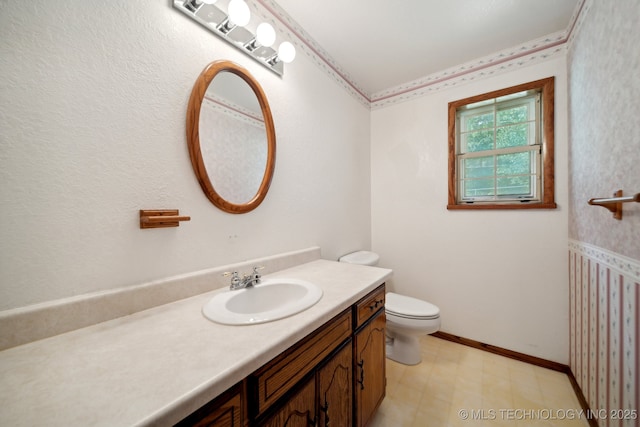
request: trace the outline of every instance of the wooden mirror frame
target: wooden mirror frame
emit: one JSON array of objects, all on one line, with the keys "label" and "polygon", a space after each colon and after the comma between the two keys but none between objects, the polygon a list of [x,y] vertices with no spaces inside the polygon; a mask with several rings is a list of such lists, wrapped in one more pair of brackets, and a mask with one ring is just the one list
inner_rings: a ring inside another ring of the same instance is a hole
[{"label": "wooden mirror frame", "polygon": [[[192,90],[188,105],[186,125],[187,142],[192,165],[198,181],[206,196],[216,206],[227,213],[239,214],[249,212],[259,206],[265,197],[271,184],[275,166],[276,140],[275,129],[271,112],[266,96],[260,85],[246,69],[230,61],[214,61],[207,65],[196,80]],[[251,87],[259,102],[264,120],[268,147],[265,172],[258,190],[253,198],[246,203],[238,204],[227,201],[215,190],[207,173],[202,154],[199,133],[200,112],[203,100],[210,83],[219,72],[230,72],[240,77]]]}]

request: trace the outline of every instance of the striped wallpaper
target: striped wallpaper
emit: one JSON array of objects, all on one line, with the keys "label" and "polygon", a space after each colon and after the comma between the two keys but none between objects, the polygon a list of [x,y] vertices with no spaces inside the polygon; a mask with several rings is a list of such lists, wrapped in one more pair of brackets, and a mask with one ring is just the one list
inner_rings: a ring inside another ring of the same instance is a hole
[{"label": "striped wallpaper", "polygon": [[640,401],[640,262],[582,242],[569,240],[570,310],[570,367],[588,403],[601,427],[636,426],[640,425],[638,410]]}]

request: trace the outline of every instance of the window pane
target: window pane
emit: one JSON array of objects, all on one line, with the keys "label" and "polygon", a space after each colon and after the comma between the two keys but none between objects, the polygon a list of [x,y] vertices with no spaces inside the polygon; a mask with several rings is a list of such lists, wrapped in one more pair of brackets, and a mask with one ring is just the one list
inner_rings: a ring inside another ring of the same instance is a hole
[{"label": "window pane", "polygon": [[[447,209],[503,208],[506,204],[510,208],[540,208],[555,207],[553,196],[553,176],[553,150],[543,153],[553,142],[553,121],[543,122],[544,118],[553,117],[553,97],[543,96],[554,92],[554,79],[550,78],[449,103],[449,153],[450,175]],[[543,109],[549,114],[543,116]]]},{"label": "window pane", "polygon": [[473,180],[464,180],[463,183],[464,190],[463,193],[465,198],[469,198],[481,196],[492,196],[495,194],[494,187],[494,179],[481,179]]},{"label": "window pane", "polygon": [[505,148],[510,147],[525,146],[529,144],[529,124],[517,124],[501,127],[496,130],[496,142],[497,148]]},{"label": "window pane", "polygon": [[497,175],[518,175],[531,173],[532,152],[526,151],[528,152],[515,153],[500,155],[497,156]]},{"label": "window pane", "polygon": [[527,121],[529,118],[528,105],[520,105],[512,108],[504,109],[497,111],[497,125],[499,126],[508,124],[521,123]]},{"label": "window pane", "polygon": [[465,159],[463,161],[463,168],[464,178],[474,178],[481,177],[494,176],[494,167],[495,159],[492,155],[488,157],[484,157]]},{"label": "window pane", "polygon": [[463,135],[463,139],[465,143],[466,148],[466,152],[474,152],[481,151],[490,150],[494,149],[494,130],[484,130],[482,131],[477,131],[468,133]]},{"label": "window pane", "polygon": [[494,116],[493,111],[483,113],[465,117],[463,127],[463,131],[470,131],[491,128],[494,126]]},{"label": "window pane", "polygon": [[517,176],[513,177],[499,177],[497,180],[497,193],[502,196],[506,195],[519,196],[528,196],[532,194],[531,176]]}]

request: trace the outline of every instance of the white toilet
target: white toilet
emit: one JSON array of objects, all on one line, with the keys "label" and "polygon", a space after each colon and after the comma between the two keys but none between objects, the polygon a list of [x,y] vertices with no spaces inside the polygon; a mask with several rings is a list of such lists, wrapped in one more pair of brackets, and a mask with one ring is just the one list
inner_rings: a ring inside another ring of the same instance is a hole
[{"label": "white toilet", "polygon": [[[385,311],[387,323],[387,341],[386,356],[397,362],[408,365],[414,365],[421,362],[420,347],[418,337],[436,332],[440,327],[440,312],[438,307],[425,301],[391,292],[386,292]],[[377,265],[379,258],[378,254],[366,251],[358,251],[340,257],[339,261],[348,263],[373,266]]]}]

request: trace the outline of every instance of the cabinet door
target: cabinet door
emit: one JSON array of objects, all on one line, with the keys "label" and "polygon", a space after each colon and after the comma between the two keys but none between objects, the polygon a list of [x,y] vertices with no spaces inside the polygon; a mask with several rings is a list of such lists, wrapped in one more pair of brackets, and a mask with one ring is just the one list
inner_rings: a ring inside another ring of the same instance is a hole
[{"label": "cabinet door", "polygon": [[331,427],[352,426],[352,386],[353,388],[352,365],[353,357],[351,339],[347,344],[322,367],[319,370],[317,374],[319,406],[319,420],[318,427]]},{"label": "cabinet door", "polygon": [[308,427],[316,425],[316,415],[315,382],[313,376],[307,383],[292,395],[277,411],[265,421],[258,424],[262,427]]},{"label": "cabinet door", "polygon": [[382,310],[356,334],[355,342],[354,367],[356,406],[356,425],[361,427],[366,425],[384,398],[386,385],[385,364],[385,327],[386,321],[384,310]]}]

